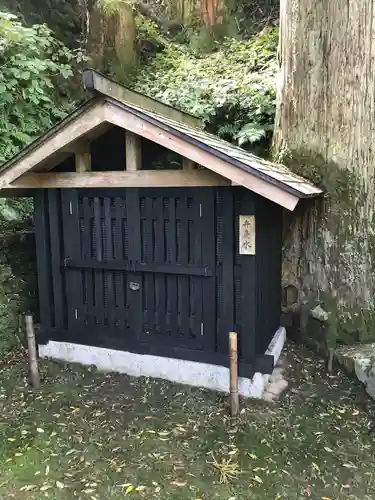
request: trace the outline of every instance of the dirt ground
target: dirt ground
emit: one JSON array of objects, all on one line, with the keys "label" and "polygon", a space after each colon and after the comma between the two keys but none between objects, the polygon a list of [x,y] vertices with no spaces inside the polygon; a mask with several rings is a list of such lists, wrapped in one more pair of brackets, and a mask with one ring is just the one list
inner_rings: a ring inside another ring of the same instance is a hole
[{"label": "dirt ground", "polygon": [[290,345],[286,349],[288,389],[276,403],[248,400],[241,402],[241,414],[236,420],[229,417],[226,396],[212,392],[190,388],[157,380],[99,373],[92,369],[49,362],[41,362],[43,381],[41,391],[31,392],[27,382],[25,353],[14,353],[1,362],[0,373],[0,499],[16,498],[20,500],[63,499],[105,500],[131,498],[195,500],[283,499],[352,499],[363,500],[375,498],[375,435],[371,428],[375,408],[358,383],[339,372],[327,377],[322,362],[306,349]]}]

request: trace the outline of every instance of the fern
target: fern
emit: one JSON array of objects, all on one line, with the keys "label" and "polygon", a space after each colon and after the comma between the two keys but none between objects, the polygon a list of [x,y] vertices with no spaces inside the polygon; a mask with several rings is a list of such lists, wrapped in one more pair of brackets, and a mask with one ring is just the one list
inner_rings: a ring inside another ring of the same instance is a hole
[{"label": "fern", "polygon": [[258,123],[250,123],[242,127],[240,131],[239,131],[233,136],[237,141],[239,146],[243,146],[244,144],[248,143],[252,144],[262,139],[266,136],[266,132],[263,126]]}]

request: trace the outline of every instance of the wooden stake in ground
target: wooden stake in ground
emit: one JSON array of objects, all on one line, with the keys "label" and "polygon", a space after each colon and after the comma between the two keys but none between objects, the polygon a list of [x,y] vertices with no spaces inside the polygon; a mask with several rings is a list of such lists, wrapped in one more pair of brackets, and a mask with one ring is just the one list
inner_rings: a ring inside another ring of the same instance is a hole
[{"label": "wooden stake in ground", "polygon": [[30,381],[33,388],[38,389],[40,386],[40,379],[38,367],[36,345],[34,328],[32,315],[26,315],[25,320],[27,339],[28,350],[29,364],[29,369]]},{"label": "wooden stake in ground", "polygon": [[234,416],[238,414],[239,408],[238,382],[238,364],[237,341],[237,332],[229,332],[229,353],[230,381],[230,395],[231,415]]}]

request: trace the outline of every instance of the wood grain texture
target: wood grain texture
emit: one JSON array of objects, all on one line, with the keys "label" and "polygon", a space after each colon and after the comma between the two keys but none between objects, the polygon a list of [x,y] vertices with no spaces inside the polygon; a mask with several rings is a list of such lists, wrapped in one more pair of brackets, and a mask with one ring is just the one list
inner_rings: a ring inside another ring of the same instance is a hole
[{"label": "wood grain texture", "polygon": [[126,130],[126,171],[136,171],[141,170],[142,151],[141,148],[141,140],[140,136]]},{"label": "wood grain texture", "polygon": [[117,171],[89,172],[33,173],[32,172],[25,174],[10,186],[15,189],[24,188],[34,189],[37,188],[78,188],[83,187],[87,188],[114,187],[185,187],[218,186],[228,185],[229,181],[223,177],[207,170],[192,170],[186,171],[180,170],[150,171],[135,171],[131,172],[127,171],[121,172]]},{"label": "wood grain texture", "polygon": [[320,2],[313,0],[281,0],[280,41],[281,70],[278,81],[278,103],[275,123],[274,146],[277,151],[290,151],[295,157],[296,165],[319,174],[322,185],[326,186],[329,203],[328,214],[323,216],[320,207],[314,207],[294,219],[288,230],[288,238],[284,243],[283,284],[295,286],[303,296],[308,289],[307,302],[313,301],[316,296],[324,296],[325,304],[336,304],[334,312],[329,305],[330,314],[341,319],[345,331],[347,318],[362,317],[359,329],[370,334],[374,307],[375,278],[374,274],[375,254],[373,245],[375,205],[375,150],[374,146],[375,128],[375,75],[374,71],[375,49],[375,0]]},{"label": "wood grain texture", "polygon": [[85,151],[87,152],[80,152],[75,154],[75,163],[76,171],[77,173],[81,173],[86,172],[91,170],[91,156],[90,151]]},{"label": "wood grain texture", "polygon": [[147,139],[157,143],[210,170],[278,204],[290,210],[294,210],[299,200],[298,197],[287,192],[281,188],[255,176],[248,172],[228,163],[195,145],[184,140],[122,109],[116,108],[112,105],[106,103],[106,108],[104,113],[106,121],[131,131]]}]

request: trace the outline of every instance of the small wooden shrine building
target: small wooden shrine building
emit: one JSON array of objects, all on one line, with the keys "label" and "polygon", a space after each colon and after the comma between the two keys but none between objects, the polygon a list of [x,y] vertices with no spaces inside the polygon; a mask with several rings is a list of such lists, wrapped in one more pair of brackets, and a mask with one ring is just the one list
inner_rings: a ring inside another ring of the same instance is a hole
[{"label": "small wooden shrine building", "polygon": [[40,315],[39,351],[41,355],[88,363],[137,375],[149,375],[219,389],[226,388],[228,333],[233,330],[239,333],[239,375],[249,381],[255,372],[271,373],[275,357],[266,349],[279,327],[281,303],[281,242],[283,209],[293,211],[300,199],[319,195],[322,191],[282,166],[268,162],[203,131],[197,119],[123,87],[92,70],[84,72],[84,85],[94,96],[12,159],[0,171],[0,196],[34,196]]}]

